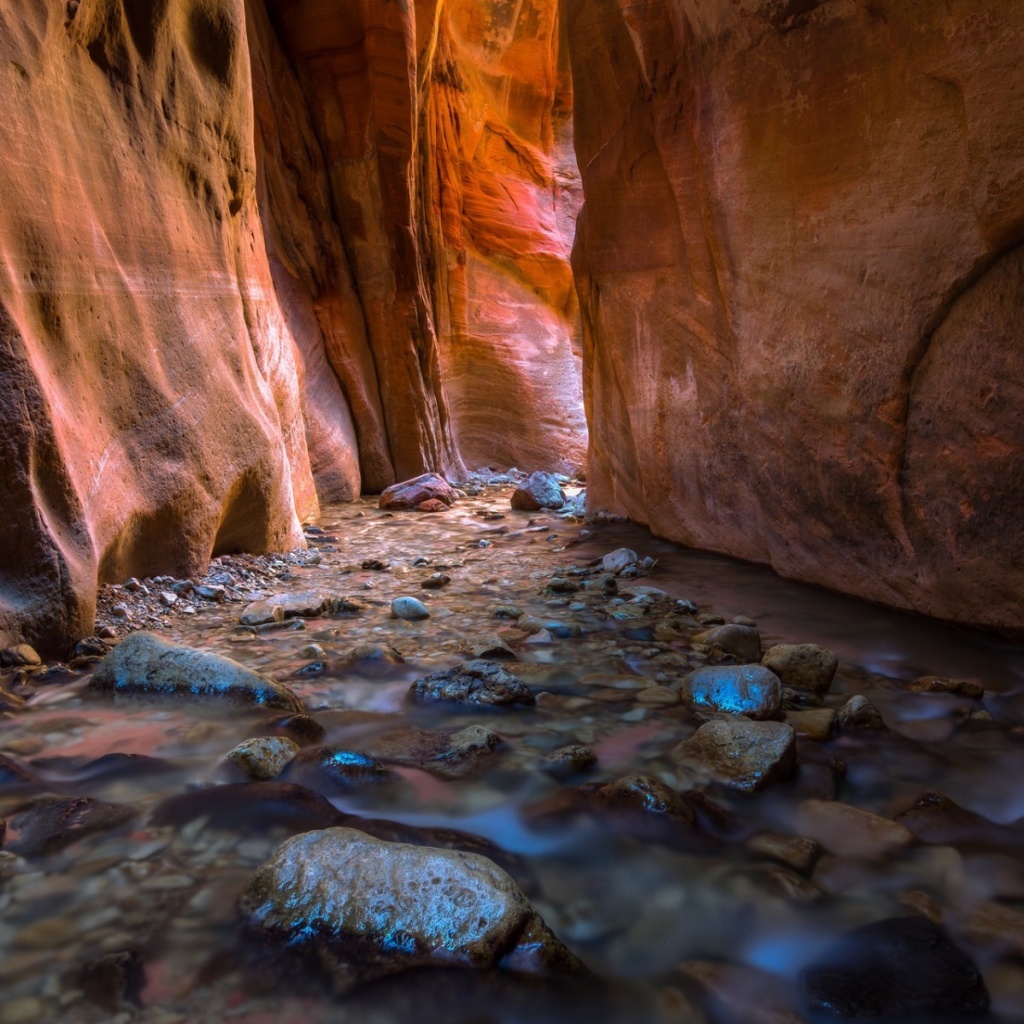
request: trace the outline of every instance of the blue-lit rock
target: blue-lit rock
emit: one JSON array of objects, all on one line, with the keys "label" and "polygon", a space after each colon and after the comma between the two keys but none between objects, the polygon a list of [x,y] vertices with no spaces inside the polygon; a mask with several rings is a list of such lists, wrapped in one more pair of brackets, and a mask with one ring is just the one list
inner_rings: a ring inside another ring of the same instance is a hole
[{"label": "blue-lit rock", "polygon": [[442,702],[482,706],[534,705],[536,698],[523,681],[499,664],[484,660],[474,660],[448,670],[437,672],[414,682],[409,691],[411,699],[421,702]]},{"label": "blue-lit rock", "polygon": [[697,778],[687,778],[687,784],[698,784],[705,779],[748,792],[757,791],[774,782],[784,781],[792,776],[796,767],[795,730],[785,723],[717,720],[705,724],[690,738],[672,750],[672,758],[690,772],[696,774]]},{"label": "blue-lit rock", "polygon": [[680,694],[683,700],[692,710],[743,715],[756,720],[768,719],[778,714],[781,706],[781,682],[774,673],[760,665],[704,667],[691,673],[682,680]]},{"label": "blue-lit rock", "polygon": [[90,684],[91,690],[120,695],[135,695],[156,698],[168,697],[213,699],[236,705],[261,706],[299,712],[304,710],[301,700],[288,688],[233,661],[215,654],[169,643],[146,631],[128,634],[98,665]]},{"label": "blue-lit rock", "polygon": [[581,970],[578,959],[552,934],[509,875],[491,861],[476,854],[382,841],[350,828],[333,828],[297,836],[284,843],[252,876],[239,899],[239,910],[250,932],[293,953],[307,953],[327,968],[339,990],[410,968],[459,966],[486,969],[500,967],[540,973]]}]

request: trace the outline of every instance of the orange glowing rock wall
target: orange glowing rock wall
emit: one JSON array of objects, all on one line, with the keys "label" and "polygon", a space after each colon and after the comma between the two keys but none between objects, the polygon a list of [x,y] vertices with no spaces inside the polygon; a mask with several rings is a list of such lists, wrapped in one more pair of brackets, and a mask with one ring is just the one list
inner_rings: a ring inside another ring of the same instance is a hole
[{"label": "orange glowing rock wall", "polygon": [[584,323],[592,448],[590,500],[648,523],[661,535],[773,565],[786,575],[942,617],[1020,632],[1024,627],[1024,384],[1021,373],[1024,279],[1023,18],[1014,0],[566,0],[565,15],[574,78],[576,143],[586,197],[574,258]]}]

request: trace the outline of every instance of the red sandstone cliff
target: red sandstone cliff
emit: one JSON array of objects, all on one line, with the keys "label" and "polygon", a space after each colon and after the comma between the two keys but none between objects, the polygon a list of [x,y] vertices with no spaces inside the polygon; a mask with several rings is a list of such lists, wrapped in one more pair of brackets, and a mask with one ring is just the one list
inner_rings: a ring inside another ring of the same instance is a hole
[{"label": "red sandstone cliff", "polygon": [[586,197],[574,256],[586,338],[588,412],[592,435],[591,500],[646,522],[662,536],[771,564],[782,573],[901,607],[1007,630],[1024,627],[1024,480],[1021,358],[1024,188],[1020,95],[1024,94],[1024,23],[1011,0],[957,0],[941,4],[900,0],[567,0],[566,13],[576,99],[576,144]]}]

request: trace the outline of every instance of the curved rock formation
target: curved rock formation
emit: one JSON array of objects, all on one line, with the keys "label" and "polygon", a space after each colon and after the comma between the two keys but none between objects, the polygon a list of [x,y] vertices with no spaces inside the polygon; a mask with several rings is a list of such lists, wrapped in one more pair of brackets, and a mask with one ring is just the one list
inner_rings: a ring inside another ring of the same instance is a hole
[{"label": "curved rock formation", "polygon": [[588,410],[592,434],[591,499],[685,543],[772,564],[781,573],[900,607],[1009,631],[1024,629],[1024,530],[1017,510],[1024,499],[1020,294],[1024,196],[1017,97],[1024,88],[1024,21],[1010,0],[937,5],[903,0],[568,0],[566,13],[576,99],[576,143],[586,197],[574,258],[586,336]]}]

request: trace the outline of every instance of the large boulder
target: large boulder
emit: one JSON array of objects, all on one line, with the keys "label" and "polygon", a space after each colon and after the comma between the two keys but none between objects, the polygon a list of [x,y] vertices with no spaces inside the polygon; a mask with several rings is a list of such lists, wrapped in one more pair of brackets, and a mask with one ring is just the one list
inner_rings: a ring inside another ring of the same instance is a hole
[{"label": "large boulder", "polygon": [[212,653],[170,643],[147,631],[128,634],[98,665],[88,688],[94,691],[113,694],[162,698],[191,698],[212,699],[235,705],[261,706],[299,712],[304,710],[301,699],[286,687],[231,660]]},{"label": "large boulder", "polygon": [[416,509],[422,502],[437,500],[450,507],[457,499],[457,493],[444,478],[435,473],[426,473],[411,479],[394,484],[383,491],[379,498],[378,507],[385,510],[403,510]]},{"label": "large boulder", "polygon": [[383,841],[349,828],[333,828],[288,839],[250,879],[239,900],[239,910],[249,931],[267,941],[317,958],[341,991],[377,977],[419,967],[507,968],[530,972],[579,971],[581,964],[548,929],[512,879],[491,861],[477,854]]},{"label": "large boulder", "polygon": [[739,666],[711,666],[697,669],[682,680],[680,694],[684,702],[693,710],[701,712],[717,712],[743,715],[756,720],[771,718],[777,714],[781,706],[781,682],[771,671],[759,665]]},{"label": "large boulder", "polygon": [[565,503],[566,498],[557,478],[551,473],[538,471],[533,473],[517,487],[511,498],[511,507],[516,510],[527,511],[537,511],[543,509],[560,509]]}]

